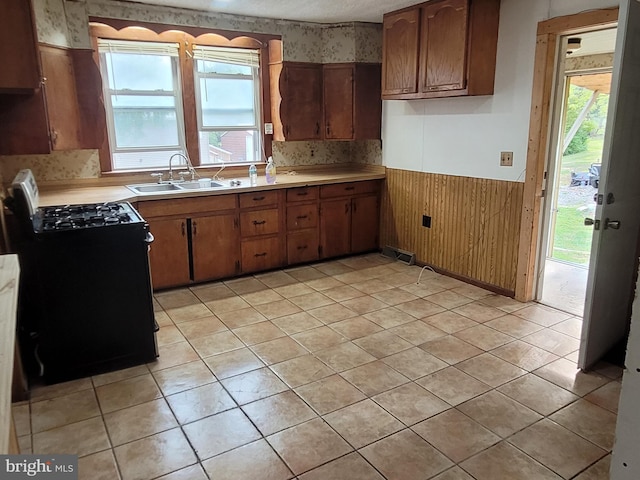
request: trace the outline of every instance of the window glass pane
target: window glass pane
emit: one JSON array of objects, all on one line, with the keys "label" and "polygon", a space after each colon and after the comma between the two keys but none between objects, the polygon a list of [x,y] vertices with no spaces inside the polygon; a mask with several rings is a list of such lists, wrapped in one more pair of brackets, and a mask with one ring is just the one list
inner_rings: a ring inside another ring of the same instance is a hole
[{"label": "window glass pane", "polygon": [[260,147],[260,137],[257,130],[235,130],[231,131],[200,132],[200,156],[202,164],[228,163],[249,162],[259,162],[261,158],[259,151]]},{"label": "window glass pane", "polygon": [[202,115],[202,127],[256,126],[256,115],[254,109],[254,82],[250,79],[200,78],[200,103]]},{"label": "window glass pane", "polygon": [[134,169],[167,168],[169,163],[169,158],[176,153],[185,153],[181,150],[168,150],[166,151],[149,151],[121,152],[113,153],[113,167],[115,170]]},{"label": "window glass pane", "polygon": [[241,65],[228,63],[197,60],[197,70],[201,73],[211,73],[233,75],[241,75],[252,76],[252,67],[247,65]]},{"label": "window glass pane", "polygon": [[108,80],[110,89],[123,90],[158,91],[174,91],[173,80],[172,57],[168,56],[137,54],[105,53],[106,64],[108,71]]},{"label": "window glass pane", "polygon": [[115,140],[116,149],[136,147],[167,147],[179,145],[178,122],[175,110],[158,108],[154,109],[114,108],[113,113]]},{"label": "window glass pane", "polygon": [[117,95],[111,95],[111,99],[113,108],[125,108],[130,107],[145,108],[164,107],[174,109],[175,107],[175,97],[163,95],[159,96],[153,95],[125,95],[119,94]]}]

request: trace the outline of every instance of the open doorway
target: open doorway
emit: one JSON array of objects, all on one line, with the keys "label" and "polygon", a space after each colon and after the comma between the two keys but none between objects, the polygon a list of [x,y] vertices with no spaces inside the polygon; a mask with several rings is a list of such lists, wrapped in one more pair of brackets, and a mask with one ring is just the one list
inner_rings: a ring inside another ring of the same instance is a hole
[{"label": "open doorway", "polygon": [[606,124],[616,30],[608,29],[563,38],[563,44],[567,45],[567,55],[559,64],[564,68],[558,69],[558,94],[556,98],[559,103],[552,127],[557,147],[550,159],[548,169],[548,191],[542,245],[539,258],[540,276],[538,283],[537,299],[542,303],[579,316],[583,315],[593,232],[589,225],[585,226],[585,219],[594,219]]}]

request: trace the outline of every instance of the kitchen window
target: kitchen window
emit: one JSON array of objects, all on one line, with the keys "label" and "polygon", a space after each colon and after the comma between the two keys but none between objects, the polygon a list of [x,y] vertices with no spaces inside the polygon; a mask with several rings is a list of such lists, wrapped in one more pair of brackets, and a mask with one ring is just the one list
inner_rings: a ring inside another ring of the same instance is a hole
[{"label": "kitchen window", "polygon": [[271,122],[269,62],[271,48],[278,48],[272,52],[281,56],[280,36],[203,29],[199,27],[170,27],[166,25],[138,23],[122,20],[91,17],[90,28],[102,79],[102,92],[105,108],[105,136],[109,140],[99,149],[102,172],[168,169],[170,155],[177,153],[188,155],[194,165],[214,167],[221,165],[256,163],[263,162],[271,153],[271,134],[265,134],[263,124]]},{"label": "kitchen window", "polygon": [[199,46],[195,46],[193,50],[195,69],[196,100],[199,136],[200,164],[255,162],[261,159],[260,116],[260,101],[259,50]]},{"label": "kitchen window", "polygon": [[100,39],[98,43],[103,83],[108,135],[114,170],[126,170],[165,167],[168,159],[173,153],[183,153],[185,149],[184,127],[178,59],[179,47],[174,43],[132,42]]}]

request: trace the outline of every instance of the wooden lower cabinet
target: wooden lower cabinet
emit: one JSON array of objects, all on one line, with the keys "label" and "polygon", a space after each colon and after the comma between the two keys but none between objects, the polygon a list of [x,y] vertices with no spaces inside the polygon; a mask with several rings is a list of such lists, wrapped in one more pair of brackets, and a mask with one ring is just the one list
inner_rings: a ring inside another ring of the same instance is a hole
[{"label": "wooden lower cabinet", "polygon": [[182,285],[190,283],[188,227],[186,217],[177,219],[146,219],[154,238],[150,248],[150,265],[153,288],[158,289]]},{"label": "wooden lower cabinet", "polygon": [[364,181],[329,185],[291,188],[281,192],[256,192],[237,195],[231,194],[218,196],[138,202],[138,210],[148,223],[154,238],[150,251],[151,274],[154,289],[162,289],[274,269],[283,266],[314,262],[321,258],[329,258],[378,249],[379,181]]},{"label": "wooden lower cabinet", "polygon": [[321,258],[326,258],[374,250],[379,247],[378,233],[379,225],[379,183],[374,181],[365,182],[347,183],[323,186],[320,195],[320,252]]},{"label": "wooden lower cabinet", "polygon": [[317,228],[288,233],[287,238],[287,263],[291,265],[310,262],[317,260],[319,256],[318,248],[319,242]]},{"label": "wooden lower cabinet", "polygon": [[280,237],[274,235],[274,237],[243,240],[241,243],[241,263],[243,272],[254,272],[273,269],[282,266],[281,247]]},{"label": "wooden lower cabinet", "polygon": [[322,201],[320,205],[320,254],[322,258],[327,258],[349,254],[351,250],[351,199],[347,198]]},{"label": "wooden lower cabinet", "polygon": [[377,195],[370,195],[352,199],[351,204],[351,252],[355,253],[373,250],[379,248],[379,203]]},{"label": "wooden lower cabinet", "polygon": [[193,280],[198,282],[234,276],[240,272],[240,265],[237,253],[237,247],[239,238],[236,218],[236,214],[223,214],[217,215],[191,218]]}]

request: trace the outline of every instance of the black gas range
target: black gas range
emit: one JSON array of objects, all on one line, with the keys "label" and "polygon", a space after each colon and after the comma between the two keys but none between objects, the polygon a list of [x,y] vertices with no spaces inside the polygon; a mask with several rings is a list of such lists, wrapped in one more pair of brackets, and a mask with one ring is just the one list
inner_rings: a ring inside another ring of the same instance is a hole
[{"label": "black gas range", "polygon": [[103,373],[152,361],[158,356],[155,335],[157,328],[154,318],[148,255],[149,246],[153,239],[147,224],[128,202],[38,207],[38,188],[30,171],[22,171],[13,182],[13,212],[22,227],[21,241],[16,246],[21,265],[18,326],[22,356],[31,378],[40,377],[47,384]]},{"label": "black gas range", "polygon": [[135,223],[144,221],[128,202],[117,203],[112,201],[111,203],[42,207],[37,210],[33,218],[33,227],[35,233],[92,228]]}]

